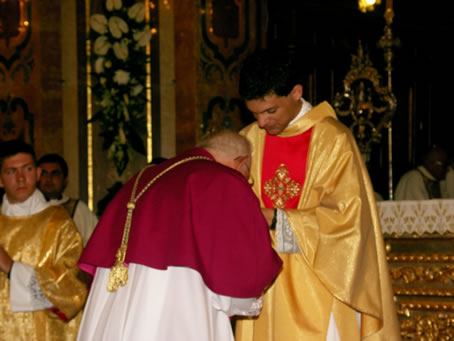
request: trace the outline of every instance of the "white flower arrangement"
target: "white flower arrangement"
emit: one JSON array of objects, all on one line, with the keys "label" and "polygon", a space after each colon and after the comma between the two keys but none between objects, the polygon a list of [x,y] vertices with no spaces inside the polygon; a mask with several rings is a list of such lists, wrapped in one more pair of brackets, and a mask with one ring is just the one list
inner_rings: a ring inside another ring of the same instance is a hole
[{"label": "white flower arrangement", "polygon": [[105,0],[105,14],[95,14],[90,17],[91,36],[93,43],[93,81],[92,91],[99,109],[89,122],[99,122],[104,149],[108,151],[108,157],[113,161],[119,175],[123,173],[130,159],[131,148],[143,154],[147,154],[141,137],[145,132],[145,117],[144,113],[147,99],[145,89],[147,56],[146,48],[151,38],[151,32],[149,24],[146,20],[146,8],[142,2],[132,2],[132,6],[125,6],[122,0]]}]

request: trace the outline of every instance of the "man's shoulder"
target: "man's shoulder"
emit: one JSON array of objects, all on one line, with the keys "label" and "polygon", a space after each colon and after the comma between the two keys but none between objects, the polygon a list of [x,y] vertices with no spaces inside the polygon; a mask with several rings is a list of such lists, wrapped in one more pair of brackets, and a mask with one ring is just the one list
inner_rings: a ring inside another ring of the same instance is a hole
[{"label": "man's shoulder", "polygon": [[351,130],[336,118],[330,115],[326,115],[328,116],[325,116],[321,119],[315,124],[316,129],[322,129],[331,133],[343,134],[348,133],[346,134],[351,134]]},{"label": "man's shoulder", "polygon": [[66,209],[66,210],[72,218],[74,215],[74,213],[79,203],[79,199],[75,199],[71,198],[68,197],[66,201],[65,199],[65,202],[61,203],[61,206]]},{"label": "man's shoulder", "polygon": [[423,173],[416,168],[415,168],[408,171],[403,174],[400,180],[403,181],[413,180],[420,179],[422,180],[423,178]]},{"label": "man's shoulder", "polygon": [[42,214],[47,216],[49,220],[56,221],[60,221],[64,222],[67,221],[71,221],[71,218],[66,210],[61,206],[50,206],[41,212]]},{"label": "man's shoulder", "polygon": [[47,226],[47,228],[58,229],[63,227],[67,227],[74,224],[71,218],[67,212],[63,207],[59,206],[50,206],[35,214],[31,215],[27,217],[21,217],[24,219],[30,219],[31,223],[37,226],[39,225],[43,226]]},{"label": "man's shoulder", "polygon": [[46,209],[48,216],[46,220],[46,233],[50,236],[54,236],[59,239],[62,238],[69,239],[74,238],[78,234],[76,226],[72,218],[66,210],[66,209],[61,206],[52,206]]},{"label": "man's shoulder", "polygon": [[250,133],[254,133],[255,134],[259,132],[263,132],[264,134],[264,130],[259,128],[259,127],[256,121],[254,121],[245,127],[241,129],[242,130],[238,133],[241,135],[246,136],[250,134]]},{"label": "man's shoulder", "polygon": [[86,203],[83,200],[79,199],[71,199],[76,201],[76,205],[75,210],[83,214],[84,215],[91,215],[95,216],[94,212],[90,210],[90,209]]}]

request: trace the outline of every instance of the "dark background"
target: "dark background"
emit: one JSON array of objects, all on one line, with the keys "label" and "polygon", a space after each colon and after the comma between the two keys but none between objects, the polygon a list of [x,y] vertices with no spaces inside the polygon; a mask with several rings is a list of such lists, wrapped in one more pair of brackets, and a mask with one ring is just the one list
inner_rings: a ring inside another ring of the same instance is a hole
[{"label": "dark background", "polygon": [[[453,73],[451,64],[454,56],[449,33],[453,32],[454,21],[449,9],[435,6],[442,3],[435,2],[393,1],[394,18],[392,25],[393,36],[398,44],[393,50],[392,88],[397,100],[397,110],[393,119],[392,146],[393,189],[402,174],[420,163],[421,156],[428,147],[435,144],[444,146],[453,155],[450,99],[454,97],[452,82]],[[384,86],[387,81],[383,51],[376,45],[384,33],[385,21],[384,16],[386,4],[385,0],[371,12],[363,13],[359,11],[357,1],[314,0],[308,1],[268,0],[269,26],[267,34],[267,48],[289,50],[295,53],[313,76],[313,82],[306,91],[306,97],[310,92],[313,105],[325,100],[331,102],[338,91],[342,92],[342,81],[350,67],[352,54],[357,54],[359,40],[382,77]],[[375,145],[372,151],[370,173],[375,188],[385,199],[389,199],[388,154],[387,131],[384,130],[382,143]]]}]

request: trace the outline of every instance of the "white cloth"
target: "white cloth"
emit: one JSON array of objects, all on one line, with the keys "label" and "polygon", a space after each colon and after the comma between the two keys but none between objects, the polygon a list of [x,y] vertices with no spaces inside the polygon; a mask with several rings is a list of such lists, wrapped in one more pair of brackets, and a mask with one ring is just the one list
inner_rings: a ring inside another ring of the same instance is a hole
[{"label": "white cloth", "polygon": [[378,212],[383,233],[390,235],[404,236],[405,235],[416,235],[421,236],[425,234],[451,234],[454,230],[454,199],[431,199],[433,200],[413,201],[408,200],[404,201],[385,201],[377,203]]},{"label": "white cloth", "polygon": [[4,194],[2,203],[1,208],[1,213],[6,216],[27,216],[35,214],[40,212],[50,206],[45,199],[44,195],[37,189],[35,189],[31,196],[23,202],[19,203],[11,204],[8,199],[6,193]]},{"label": "white cloth", "polygon": [[301,97],[302,106],[299,113],[298,114],[293,120],[289,122],[288,126],[290,126],[295,122],[299,120],[305,114],[311,110],[312,110],[312,105],[307,101],[302,98]]},{"label": "white cloth", "polygon": [[299,247],[292,228],[285,214],[284,210],[278,209],[276,211],[276,232],[277,246],[276,248],[279,253],[299,253],[300,251]]},{"label": "white cloth", "polygon": [[454,199],[454,170],[452,167],[448,167],[445,179],[440,184],[441,188],[442,198],[447,198]]},{"label": "white cloth", "polygon": [[110,268],[98,268],[94,278],[83,316],[78,336],[78,341],[109,341],[128,340],[141,341],[230,341],[234,340],[229,316],[240,314],[254,316],[259,314],[261,307],[261,298],[240,299],[219,295],[214,293],[206,287],[199,273],[193,269],[181,267],[170,267],[166,270],[158,270],[138,264],[130,264],[128,272],[128,281],[125,287],[121,287],[115,292],[106,291]]},{"label": "white cloth", "polygon": [[[53,307],[53,305],[42,293],[33,267],[29,265],[18,262],[14,262],[10,274],[10,303],[12,312],[25,311],[37,311]],[[6,216],[27,216],[39,213],[50,206],[45,199],[43,194],[36,188],[31,196],[21,203],[11,204],[5,193],[4,195],[1,207],[1,213]]]},{"label": "white cloth", "polygon": [[11,271],[10,284],[10,303],[12,312],[18,312],[37,311],[52,308],[53,304],[45,297],[41,290],[33,267],[29,265],[18,262],[14,262],[13,264],[14,271]]},{"label": "white cloth", "polygon": [[[422,176],[421,171],[428,179],[432,180],[436,180],[428,171],[425,167],[419,166],[418,168],[409,171],[403,175],[399,181],[395,191],[394,200],[429,200],[430,198],[424,183],[423,174]],[[443,198],[443,190],[442,193]]]},{"label": "white cloth", "polygon": [[[77,228],[82,237],[83,241],[83,245],[85,246],[94,230],[98,220],[97,216],[93,213],[83,201],[78,200],[75,211],[73,217],[72,217]],[[66,194],[62,194],[62,199],[51,199],[48,204],[55,206],[62,205],[68,202],[71,199]]]}]

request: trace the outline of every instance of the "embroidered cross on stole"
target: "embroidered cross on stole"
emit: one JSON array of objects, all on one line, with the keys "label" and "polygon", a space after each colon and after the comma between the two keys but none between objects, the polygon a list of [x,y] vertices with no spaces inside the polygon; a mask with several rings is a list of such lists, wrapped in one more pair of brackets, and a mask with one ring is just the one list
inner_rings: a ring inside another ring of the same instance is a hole
[{"label": "embroidered cross on stole", "polygon": [[261,181],[262,195],[262,199],[266,208],[297,208],[302,191],[306,173],[307,159],[312,129],[301,134],[290,137],[283,137],[266,135],[264,147],[264,152],[262,166],[262,177]]}]

